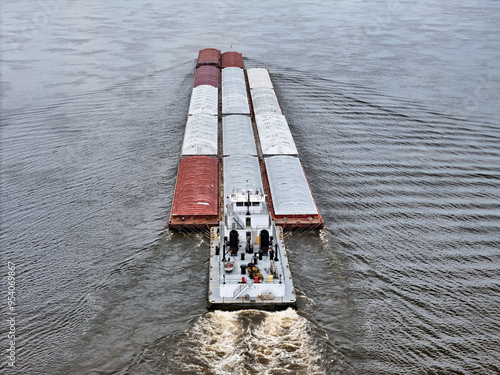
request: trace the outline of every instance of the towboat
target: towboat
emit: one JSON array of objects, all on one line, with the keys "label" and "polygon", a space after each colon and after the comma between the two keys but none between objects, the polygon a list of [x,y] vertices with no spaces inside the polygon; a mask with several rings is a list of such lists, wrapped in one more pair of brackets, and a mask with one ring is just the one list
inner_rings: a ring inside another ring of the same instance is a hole
[{"label": "towboat", "polygon": [[296,298],[285,245],[283,241],[283,229],[272,220],[267,203],[267,197],[261,189],[239,189],[227,196],[224,214],[224,219],[219,226],[211,229],[209,288],[208,296],[209,307],[223,309],[257,308],[262,309],[274,309],[294,307],[296,303]]}]

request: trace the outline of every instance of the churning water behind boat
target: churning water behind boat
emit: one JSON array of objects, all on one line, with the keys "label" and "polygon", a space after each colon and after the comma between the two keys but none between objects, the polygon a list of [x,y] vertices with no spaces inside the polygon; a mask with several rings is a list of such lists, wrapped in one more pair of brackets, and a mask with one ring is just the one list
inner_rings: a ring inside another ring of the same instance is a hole
[{"label": "churning water behind boat", "polygon": [[293,309],[278,312],[270,312],[247,310],[237,312],[219,311],[209,312],[200,317],[186,333],[175,339],[169,337],[160,339],[143,352],[143,358],[151,359],[162,358],[160,364],[165,374],[193,374],[240,375],[263,374],[284,375],[288,374],[319,375],[326,374],[324,367],[322,350],[314,338],[310,323]]}]

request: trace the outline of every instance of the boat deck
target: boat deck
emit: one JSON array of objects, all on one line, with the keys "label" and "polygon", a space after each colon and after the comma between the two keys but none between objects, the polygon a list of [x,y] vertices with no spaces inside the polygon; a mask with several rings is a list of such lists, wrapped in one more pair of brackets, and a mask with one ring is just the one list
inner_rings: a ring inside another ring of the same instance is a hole
[{"label": "boat deck", "polygon": [[[262,281],[255,284],[255,280],[251,279],[248,271],[242,274],[241,267],[253,261],[252,254],[246,253],[244,248],[245,244],[240,244],[238,254],[234,261],[234,269],[230,272],[224,271],[222,259],[222,248],[217,255],[216,247],[220,245],[220,239],[216,228],[212,228],[211,233],[209,287],[208,300],[210,308],[225,309],[233,309],[252,308],[274,310],[283,309],[296,306],[296,297],[285,247],[283,241],[283,233],[281,227],[276,227],[278,234],[276,240],[278,250],[277,259],[274,263],[277,271],[282,277],[276,278],[272,277],[271,266],[271,257],[267,255],[257,259],[257,266],[263,277]],[[243,254],[245,259],[241,260]]]}]

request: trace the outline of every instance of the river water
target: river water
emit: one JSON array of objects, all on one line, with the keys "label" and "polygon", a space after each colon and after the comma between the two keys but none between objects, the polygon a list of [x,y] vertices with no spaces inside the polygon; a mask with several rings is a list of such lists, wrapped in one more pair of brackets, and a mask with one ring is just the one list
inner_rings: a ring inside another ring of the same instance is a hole
[{"label": "river water", "polygon": [[[2,355],[0,372],[10,374],[500,374],[500,107],[500,2],[491,0],[408,1],[217,1],[179,2],[155,0],[101,1],[42,0],[9,2],[1,5],[1,126],[2,280],[6,280],[8,261],[16,264],[16,315],[15,370],[7,365],[7,299],[3,293],[1,333]],[[268,67],[325,223],[323,231],[289,235],[290,263],[299,297],[297,310],[278,312],[207,312],[206,305],[208,262],[207,239],[201,234],[188,236],[166,230],[198,50],[207,47],[243,52],[246,67]]]}]

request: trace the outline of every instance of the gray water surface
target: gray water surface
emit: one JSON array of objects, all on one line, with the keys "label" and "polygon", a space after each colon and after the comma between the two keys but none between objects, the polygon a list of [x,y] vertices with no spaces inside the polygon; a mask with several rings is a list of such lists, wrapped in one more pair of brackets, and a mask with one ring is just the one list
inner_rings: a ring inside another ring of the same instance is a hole
[{"label": "gray water surface", "polygon": [[[6,274],[8,260],[16,264],[16,370],[6,364],[8,324],[1,318],[2,355],[0,372],[8,374],[492,374],[500,374],[500,109],[500,1],[406,1],[202,1],[198,2],[146,1],[49,0],[9,2],[1,5],[1,138],[2,280]],[[246,66],[269,68],[281,104],[288,120],[325,225],[323,231],[289,235],[290,264],[299,296],[298,309],[275,313],[255,312],[206,312],[208,241],[202,234],[186,236],[166,230],[198,50],[207,47],[243,52]]]}]

